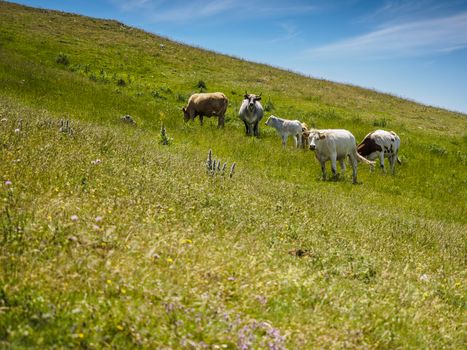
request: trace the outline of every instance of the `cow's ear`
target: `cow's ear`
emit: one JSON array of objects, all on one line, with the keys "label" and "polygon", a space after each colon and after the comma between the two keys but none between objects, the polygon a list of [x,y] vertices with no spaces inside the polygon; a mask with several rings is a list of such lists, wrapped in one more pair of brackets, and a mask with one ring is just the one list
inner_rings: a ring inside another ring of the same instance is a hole
[{"label": "cow's ear", "polygon": [[245,94],[244,97],[244,99],[249,99],[249,95],[247,94]]},{"label": "cow's ear", "polygon": [[320,140],[325,139],[325,134],[323,133],[318,133],[319,138]]},{"label": "cow's ear", "polygon": [[261,96],[260,95],[255,97],[255,101],[257,101],[261,100]]}]

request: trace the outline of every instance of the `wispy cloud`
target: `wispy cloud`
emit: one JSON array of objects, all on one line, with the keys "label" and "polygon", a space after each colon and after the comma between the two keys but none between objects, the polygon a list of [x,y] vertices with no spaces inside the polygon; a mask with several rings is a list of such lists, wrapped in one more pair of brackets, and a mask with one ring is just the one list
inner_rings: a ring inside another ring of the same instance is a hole
[{"label": "wispy cloud", "polygon": [[403,1],[397,0],[386,0],[383,4],[372,12],[366,14],[355,21],[358,23],[370,22],[377,23],[393,24],[393,25],[403,23],[412,20],[423,18],[433,18],[456,13],[458,9],[464,7],[465,0],[450,0],[446,1],[430,0],[407,0]]},{"label": "wispy cloud", "polygon": [[411,18],[411,17],[415,16],[422,11],[424,12],[432,7],[433,0],[427,0],[405,1],[404,2],[391,0],[386,0],[382,5],[371,12],[366,14],[358,19],[357,22],[368,22],[384,20],[386,21],[389,19],[390,22],[397,22],[403,20],[407,20],[407,17]]},{"label": "wispy cloud", "polygon": [[153,12],[150,17],[153,22],[176,22],[192,20],[213,16],[228,11],[228,10],[236,7],[235,1],[231,0],[211,0],[209,1],[192,1],[189,3],[171,5],[162,7]]},{"label": "wispy cloud", "polygon": [[316,8],[305,1],[301,0],[290,1],[285,4],[281,1],[277,0],[255,0],[246,2],[242,2],[234,0],[193,0],[189,2],[178,0],[131,0],[127,1],[121,0],[109,0],[118,7],[120,11],[127,12],[138,12],[147,18],[154,22],[189,22],[225,14],[227,19],[238,18],[261,18],[288,15],[306,14]]},{"label": "wispy cloud", "polygon": [[377,58],[389,58],[413,56],[421,56],[431,54],[455,51],[467,47],[467,11],[457,15],[446,17],[427,20],[422,20],[387,26],[366,34],[331,44],[312,49],[307,51],[305,55],[309,56],[324,58],[341,57],[353,57],[374,59]]},{"label": "wispy cloud", "polygon": [[125,1],[119,0],[112,0],[112,2],[116,3],[120,10],[124,12],[138,10],[146,8],[151,6],[155,4],[149,0],[129,0]]},{"label": "wispy cloud", "polygon": [[272,44],[280,42],[282,42],[290,40],[300,35],[301,33],[297,26],[289,23],[279,23],[278,26],[281,30],[281,34],[274,38],[267,41],[267,43]]}]

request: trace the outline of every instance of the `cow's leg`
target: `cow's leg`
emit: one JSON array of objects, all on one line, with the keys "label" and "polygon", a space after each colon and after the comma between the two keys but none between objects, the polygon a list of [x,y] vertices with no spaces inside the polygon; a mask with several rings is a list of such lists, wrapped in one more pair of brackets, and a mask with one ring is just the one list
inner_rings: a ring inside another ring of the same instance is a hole
[{"label": "cow's leg", "polygon": [[321,168],[322,172],[323,180],[326,180],[327,176],[326,170],[325,161],[320,161]]},{"label": "cow's leg", "polygon": [[244,122],[245,128],[245,132],[248,137],[249,128],[248,124],[245,120]]},{"label": "cow's leg", "polygon": [[287,135],[281,135],[282,143],[283,148],[286,148],[287,140],[288,136],[287,138]]},{"label": "cow's leg", "polygon": [[298,133],[297,135],[293,135],[294,142],[295,144],[295,148],[299,147],[298,146]]},{"label": "cow's leg", "polygon": [[386,174],[386,172],[384,162],[384,151],[381,151],[379,155],[380,166],[383,173]]},{"label": "cow's leg", "polygon": [[296,137],[296,148],[302,148],[303,142],[303,138],[302,134],[297,134]]},{"label": "cow's leg", "polygon": [[259,121],[257,121],[256,123],[255,121],[254,128],[254,135],[255,137],[259,137]]},{"label": "cow's leg", "polygon": [[345,158],[340,160],[339,161],[341,169],[341,173],[344,174],[346,169],[345,160]]},{"label": "cow's leg", "polygon": [[201,113],[199,116],[200,122],[201,127],[203,124],[203,116]]},{"label": "cow's leg", "polygon": [[224,126],[224,115],[220,115],[218,118],[218,128],[223,128]]},{"label": "cow's leg", "polygon": [[357,184],[357,169],[358,161],[356,156],[354,156],[350,155],[350,159],[352,164],[352,172],[353,184]]},{"label": "cow's leg", "polygon": [[395,164],[397,159],[397,155],[398,154],[394,153],[389,157],[389,161],[391,170],[391,174],[394,175],[395,175]]},{"label": "cow's leg", "polygon": [[337,166],[336,162],[337,154],[331,154],[330,161],[331,159],[331,168],[333,175],[333,180],[337,181]]}]

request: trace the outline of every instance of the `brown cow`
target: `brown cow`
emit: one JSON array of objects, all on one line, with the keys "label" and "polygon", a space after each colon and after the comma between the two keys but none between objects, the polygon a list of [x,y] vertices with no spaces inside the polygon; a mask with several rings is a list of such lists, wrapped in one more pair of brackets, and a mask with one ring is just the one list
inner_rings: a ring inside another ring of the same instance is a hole
[{"label": "brown cow", "polygon": [[213,93],[198,93],[194,94],[190,97],[188,101],[187,106],[182,109],[184,113],[184,121],[194,120],[196,116],[199,116],[201,126],[203,123],[203,117],[205,116],[209,117],[214,116],[218,116],[218,127],[224,127],[224,118],[225,114],[228,104],[228,99],[223,93],[219,92]]}]

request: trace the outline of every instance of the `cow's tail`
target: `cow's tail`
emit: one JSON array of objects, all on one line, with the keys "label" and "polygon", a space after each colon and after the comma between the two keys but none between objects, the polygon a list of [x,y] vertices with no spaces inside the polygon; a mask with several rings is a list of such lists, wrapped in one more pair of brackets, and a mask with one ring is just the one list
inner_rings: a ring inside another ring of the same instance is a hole
[{"label": "cow's tail", "polygon": [[355,152],[357,157],[357,160],[360,162],[373,166],[375,165],[375,162],[373,161],[371,161],[367,159],[362,156],[357,152]]},{"label": "cow's tail", "polygon": [[397,155],[397,162],[400,166],[402,163],[399,157]]}]

